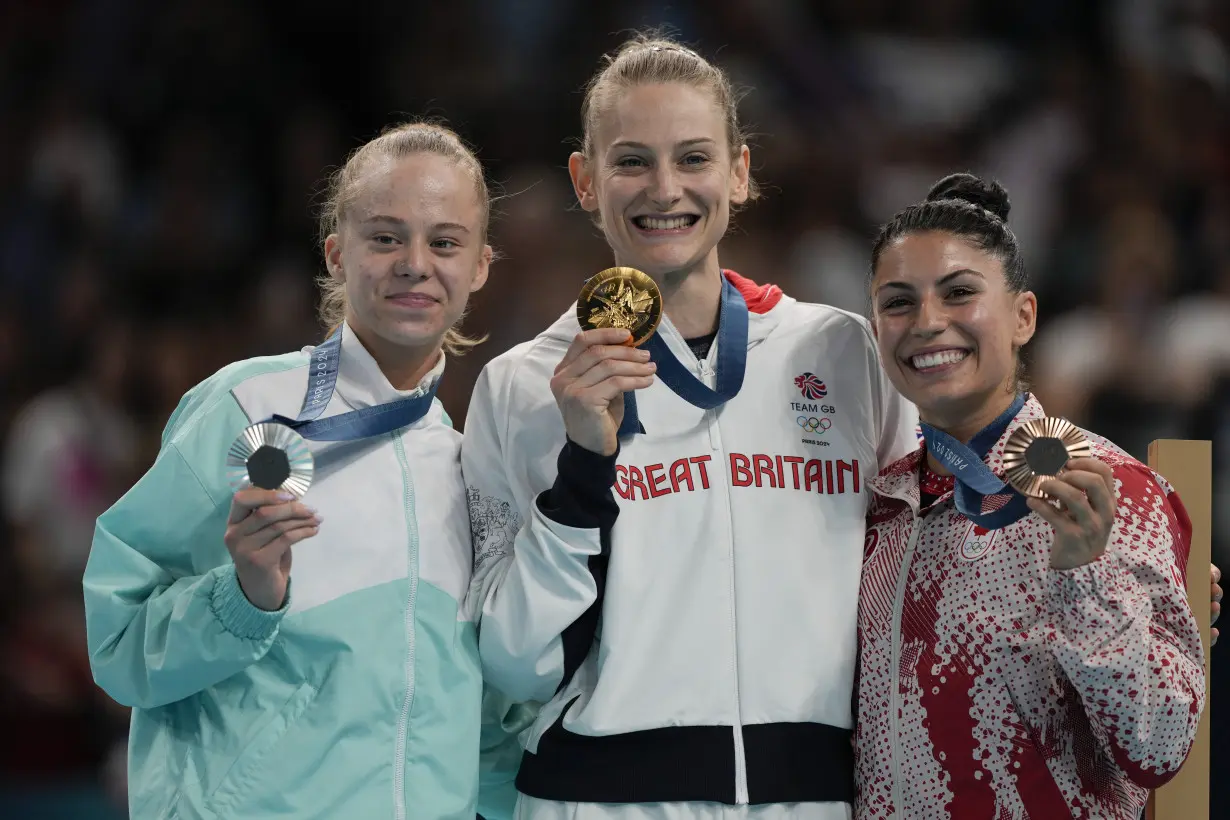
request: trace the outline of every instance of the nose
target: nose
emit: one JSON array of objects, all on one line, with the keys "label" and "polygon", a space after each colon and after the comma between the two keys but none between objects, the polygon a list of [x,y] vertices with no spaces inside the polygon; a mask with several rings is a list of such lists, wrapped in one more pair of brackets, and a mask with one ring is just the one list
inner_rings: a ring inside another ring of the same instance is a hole
[{"label": "nose", "polygon": [[405,252],[395,268],[396,275],[422,280],[428,278],[430,269],[428,248],[420,240],[407,243]]},{"label": "nose", "polygon": [[682,197],[682,188],[678,174],[673,164],[669,162],[661,162],[658,166],[653,176],[653,186],[649,193],[651,201],[655,207],[663,211],[669,211]]},{"label": "nose", "polygon": [[942,303],[930,294],[921,298],[916,315],[913,330],[915,334],[929,336],[937,335],[947,327],[948,321],[946,311]]}]

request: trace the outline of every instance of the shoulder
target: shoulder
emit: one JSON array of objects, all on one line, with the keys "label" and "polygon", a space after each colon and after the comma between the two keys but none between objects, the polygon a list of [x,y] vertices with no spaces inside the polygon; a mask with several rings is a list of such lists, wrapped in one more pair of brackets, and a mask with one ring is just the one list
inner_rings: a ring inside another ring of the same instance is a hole
[{"label": "shoulder", "polygon": [[564,434],[561,419],[550,385],[555,368],[572,340],[547,332],[516,346],[487,363],[479,377],[470,402],[462,442],[463,469],[469,469],[468,482],[472,485],[479,483],[480,474],[492,467],[488,459],[503,459],[508,476],[519,475],[542,454],[550,454],[551,463]]},{"label": "shoulder", "polygon": [[275,356],[251,358],[227,365],[197,384],[184,395],[168,420],[163,436],[164,445],[180,439],[218,413],[232,408],[244,411],[234,392],[244,387],[252,391],[274,386],[260,384],[272,376],[302,370],[301,379],[306,384],[306,370],[309,360],[308,354],[302,351]]},{"label": "shoulder", "polygon": [[1121,509],[1129,511],[1134,508],[1147,512],[1159,506],[1173,506],[1177,498],[1173,487],[1165,478],[1109,440],[1092,432],[1082,430],[1089,440],[1094,456],[1111,467],[1115,481]]},{"label": "shoulder", "polygon": [[820,336],[845,340],[874,352],[875,342],[870,323],[864,316],[825,304],[802,302],[786,297],[777,308],[782,314],[778,327],[780,331],[801,334],[811,338]]},{"label": "shoulder", "polygon": [[875,348],[869,322],[860,315],[825,304],[804,302],[787,295],[778,286],[770,284],[760,285],[727,268],[723,273],[742,295],[749,308],[753,337],[758,335],[847,336],[856,342]]},{"label": "shoulder", "polygon": [[573,328],[564,327],[561,320],[534,338],[513,347],[489,361],[482,370],[474,396],[479,402],[504,406],[517,406],[529,397],[540,397],[545,393],[549,397],[549,383],[556,367],[567,351],[574,335],[579,331],[572,319]]}]

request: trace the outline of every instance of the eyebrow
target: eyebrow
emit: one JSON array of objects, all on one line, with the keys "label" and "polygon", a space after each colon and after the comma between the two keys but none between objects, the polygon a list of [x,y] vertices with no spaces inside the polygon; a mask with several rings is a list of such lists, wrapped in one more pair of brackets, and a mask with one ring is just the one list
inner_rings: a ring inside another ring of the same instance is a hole
[{"label": "eyebrow", "polygon": [[[639,149],[644,150],[650,150],[650,146],[636,141],[628,140],[619,140],[612,144],[612,148],[618,148],[622,147]],[[682,141],[676,147],[689,147],[704,144],[717,144],[714,139],[701,137]]]},{"label": "eyebrow", "polygon": [[[362,219],[360,223],[365,225],[375,223],[387,223],[405,227],[405,221],[397,217],[386,215],[374,215]],[[452,222],[444,222],[433,224],[432,229],[436,231],[445,230],[460,231],[468,234],[471,232],[469,228],[463,224]]]},{"label": "eyebrow", "polygon": [[[963,275],[972,275],[985,280],[985,276],[978,271],[970,269],[961,269],[951,272],[940,278],[935,284],[941,286]],[[914,290],[913,284],[897,281],[891,281],[882,284],[876,290],[878,291],[890,288],[909,290]]]}]

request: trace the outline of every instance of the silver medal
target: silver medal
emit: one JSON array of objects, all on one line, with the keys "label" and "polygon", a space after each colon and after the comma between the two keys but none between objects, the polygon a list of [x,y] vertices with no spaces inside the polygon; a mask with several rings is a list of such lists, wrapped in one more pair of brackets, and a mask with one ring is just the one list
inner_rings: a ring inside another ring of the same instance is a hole
[{"label": "silver medal", "polygon": [[247,427],[231,446],[226,461],[228,479],[233,490],[237,491],[255,486],[262,489],[287,491],[298,498],[303,497],[311,486],[314,473],[314,460],[305,440],[288,426],[272,422],[263,422]]}]

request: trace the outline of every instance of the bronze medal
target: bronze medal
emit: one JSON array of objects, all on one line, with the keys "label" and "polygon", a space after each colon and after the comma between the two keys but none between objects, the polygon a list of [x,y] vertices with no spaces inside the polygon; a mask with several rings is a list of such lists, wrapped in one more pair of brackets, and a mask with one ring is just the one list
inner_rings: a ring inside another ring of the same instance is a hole
[{"label": "bronze medal", "polygon": [[1006,481],[1023,495],[1036,498],[1048,498],[1039,488],[1041,484],[1059,474],[1071,459],[1092,457],[1091,445],[1082,432],[1066,419],[1047,417],[1027,422],[1013,432],[1006,443],[1003,461]]},{"label": "bronze medal", "polygon": [[585,282],[577,302],[577,318],[582,330],[612,327],[627,329],[631,334],[629,345],[638,346],[650,338],[660,323],[663,311],[661,292],[655,282],[646,274],[636,269],[627,267],[613,267],[600,272]]}]

